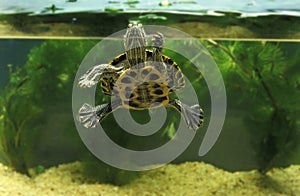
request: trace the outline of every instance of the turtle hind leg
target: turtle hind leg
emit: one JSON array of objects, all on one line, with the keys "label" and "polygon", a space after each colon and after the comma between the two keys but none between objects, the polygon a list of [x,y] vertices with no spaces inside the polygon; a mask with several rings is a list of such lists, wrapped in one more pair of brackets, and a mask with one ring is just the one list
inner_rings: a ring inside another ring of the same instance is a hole
[{"label": "turtle hind leg", "polygon": [[114,101],[112,102],[107,104],[103,104],[95,107],[93,107],[86,103],[79,109],[79,119],[80,123],[84,125],[87,128],[94,128],[99,125],[102,120],[107,116],[115,109],[120,105],[120,101]]},{"label": "turtle hind leg", "polygon": [[88,88],[93,86],[99,82],[100,78],[101,78],[106,75],[118,75],[116,74],[124,68],[122,67],[115,67],[108,64],[102,64],[95,66],[86,71],[86,73],[82,76],[79,79],[78,85],[83,88]]},{"label": "turtle hind leg", "polygon": [[204,115],[203,111],[199,105],[198,104],[191,106],[184,104],[179,100],[177,99],[172,99],[171,101],[170,99],[169,105],[173,107],[182,114],[187,124],[190,129],[197,130],[203,123],[203,119]]},{"label": "turtle hind leg", "polygon": [[[101,120],[101,115],[98,114],[102,113],[99,111],[101,111],[108,106],[108,104],[104,104],[99,106],[93,107],[88,104],[85,103],[80,109],[79,112],[79,119],[80,123],[84,125],[87,128],[93,128],[99,125]],[[102,118],[103,120],[103,117]]]}]

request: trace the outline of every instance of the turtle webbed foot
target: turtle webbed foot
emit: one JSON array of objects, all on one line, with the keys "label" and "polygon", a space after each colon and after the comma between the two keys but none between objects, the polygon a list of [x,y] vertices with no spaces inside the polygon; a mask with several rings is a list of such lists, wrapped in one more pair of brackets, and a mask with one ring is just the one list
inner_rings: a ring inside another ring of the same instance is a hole
[{"label": "turtle webbed foot", "polygon": [[105,115],[104,116],[101,112],[105,106],[108,104],[104,104],[99,106],[93,107],[88,104],[85,103],[80,109],[79,112],[79,119],[80,123],[84,125],[87,128],[93,128],[99,125],[101,120],[103,119]]},{"label": "turtle webbed foot", "polygon": [[84,75],[79,78],[79,82],[78,85],[83,88],[89,88],[93,86],[98,83],[100,78],[104,76],[102,75],[109,74],[118,74],[116,73],[124,68],[120,67],[115,67],[108,64],[100,64],[89,69]]},{"label": "turtle webbed foot", "polygon": [[191,106],[181,103],[181,101],[174,99],[175,100],[171,100],[170,103],[171,106],[176,108],[182,115],[185,120],[188,127],[189,128],[195,130],[197,130],[203,123],[203,119],[204,115],[203,111],[199,105],[198,104]]},{"label": "turtle webbed foot", "polygon": [[182,113],[185,120],[189,128],[194,129],[192,130],[197,130],[203,123],[203,111],[198,104],[194,105],[190,107],[186,105],[182,104]]},{"label": "turtle webbed foot", "polygon": [[91,128],[95,127],[100,123],[99,121],[100,119],[98,115],[97,117],[97,111],[95,107],[90,106],[90,105],[85,103],[80,109],[79,112],[79,119],[80,123],[84,125],[87,128]]},{"label": "turtle webbed foot", "polygon": [[87,128],[94,128],[100,124],[100,122],[114,110],[121,106],[121,102],[120,99],[117,99],[110,102],[110,103],[99,105],[95,107],[90,106],[89,104],[85,103],[83,105],[79,110],[79,119],[80,123],[84,125]]}]

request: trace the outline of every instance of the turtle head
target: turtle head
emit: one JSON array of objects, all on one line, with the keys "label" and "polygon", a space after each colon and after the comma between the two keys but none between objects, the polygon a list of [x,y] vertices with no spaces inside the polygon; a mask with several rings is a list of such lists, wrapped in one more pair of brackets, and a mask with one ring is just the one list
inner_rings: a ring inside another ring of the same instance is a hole
[{"label": "turtle head", "polygon": [[127,31],[125,35],[125,39],[124,44],[126,50],[132,49],[135,48],[145,47],[146,45],[146,35],[143,27],[142,24],[134,22],[135,23],[130,23],[128,26]]},{"label": "turtle head", "polygon": [[126,51],[127,59],[130,65],[130,66],[134,66],[140,63],[144,63],[146,60],[146,35],[143,27],[142,24],[134,22],[129,24],[125,35],[124,42],[124,46]]}]

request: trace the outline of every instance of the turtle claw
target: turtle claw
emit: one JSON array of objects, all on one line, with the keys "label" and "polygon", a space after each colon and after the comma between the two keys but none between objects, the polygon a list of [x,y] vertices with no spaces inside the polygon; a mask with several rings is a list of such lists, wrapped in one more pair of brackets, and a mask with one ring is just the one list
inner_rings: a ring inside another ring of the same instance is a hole
[{"label": "turtle claw", "polygon": [[97,84],[98,81],[94,81],[86,80],[87,79],[83,76],[82,76],[79,81],[79,86],[82,88],[88,88],[94,86],[96,84]]}]

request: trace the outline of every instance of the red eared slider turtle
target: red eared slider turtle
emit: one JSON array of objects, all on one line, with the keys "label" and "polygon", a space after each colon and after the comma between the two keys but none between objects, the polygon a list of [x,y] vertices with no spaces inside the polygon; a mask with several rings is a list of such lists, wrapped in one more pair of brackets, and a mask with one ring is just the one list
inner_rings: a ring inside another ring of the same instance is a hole
[{"label": "red eared slider turtle", "polygon": [[169,97],[170,93],[175,91],[184,87],[185,83],[184,76],[177,64],[168,57],[161,53],[163,48],[164,40],[162,33],[155,34],[152,39],[153,45],[153,50],[146,50],[146,35],[141,24],[134,23],[129,25],[124,39],[124,44],[126,52],[119,55],[107,64],[100,64],[89,69],[79,80],[79,86],[84,88],[93,86],[99,82],[102,90],[104,94],[113,97],[111,102],[93,107],[84,102],[79,111],[79,118],[81,123],[87,128],[96,127],[106,116],[119,107],[123,107],[138,110],[143,110],[163,106],[170,106],[174,108],[182,114],[189,128],[196,130],[203,122],[203,112],[199,105],[189,106],[176,99]]}]

